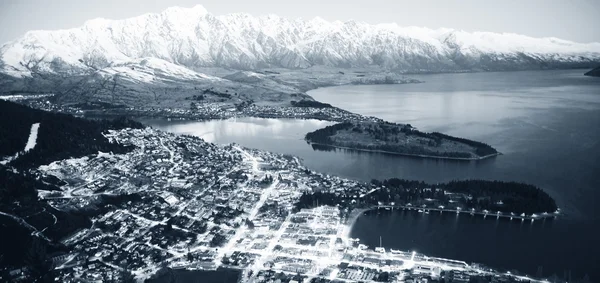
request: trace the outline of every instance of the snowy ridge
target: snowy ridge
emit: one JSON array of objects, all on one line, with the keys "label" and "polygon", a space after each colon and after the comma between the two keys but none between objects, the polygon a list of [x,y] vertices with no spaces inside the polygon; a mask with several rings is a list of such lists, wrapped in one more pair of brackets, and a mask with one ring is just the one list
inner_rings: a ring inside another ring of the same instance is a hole
[{"label": "snowy ridge", "polygon": [[[157,14],[147,14],[124,20],[97,19],[88,21],[80,28],[51,31],[30,31],[21,38],[3,45],[0,49],[0,71],[13,76],[27,76],[34,72],[80,73],[137,62],[142,58],[155,58],[172,64],[163,66],[185,75],[196,76],[192,70],[199,67],[224,67],[249,70],[274,67],[291,68],[306,68],[318,65],[338,67],[362,67],[375,65],[401,71],[449,71],[540,68],[545,67],[569,67],[575,64],[600,62],[600,43],[583,44],[554,38],[534,38],[518,34],[479,32],[472,33],[450,29],[432,29],[417,27],[402,27],[395,24],[384,24],[372,25],[358,21],[328,22],[319,18],[309,20],[297,19],[291,20],[272,15],[257,17],[242,13],[214,16],[201,6],[190,8],[173,7]],[[189,71],[173,68],[174,65],[181,66]]]},{"label": "snowy ridge", "polygon": [[99,70],[98,73],[103,76],[116,76],[134,82],[152,83],[160,80],[175,81],[187,80],[192,81],[204,80],[208,82],[213,82],[224,81],[220,78],[211,76],[193,71],[187,68],[162,60],[154,58],[140,58],[138,59],[133,59],[126,63],[113,64],[109,67]]}]

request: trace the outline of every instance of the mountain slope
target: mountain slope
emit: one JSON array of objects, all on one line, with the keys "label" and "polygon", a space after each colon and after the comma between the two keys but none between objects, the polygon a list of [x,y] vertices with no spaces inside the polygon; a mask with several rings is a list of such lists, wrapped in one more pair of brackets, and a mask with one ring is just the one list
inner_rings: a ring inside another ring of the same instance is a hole
[{"label": "mountain slope", "polygon": [[584,75],[589,76],[600,77],[600,67],[597,67],[585,73]]},{"label": "mountain slope", "polygon": [[212,15],[200,6],[190,8],[170,8],[159,14],[148,14],[124,20],[97,19],[89,21],[79,28],[53,31],[30,31],[18,40],[5,44],[0,50],[0,71],[13,76],[29,76],[32,72],[43,73],[79,74],[130,62],[142,58],[154,58],[191,69],[202,67],[223,67],[248,70],[271,67],[290,68],[304,68],[320,65],[339,67],[365,67],[374,65],[393,70],[409,72],[427,72],[530,69],[587,66],[600,61],[600,43],[581,44],[554,38],[533,38],[521,35],[480,32],[471,33],[449,29],[434,30],[414,27],[400,27],[394,24],[371,25],[355,21],[341,22],[328,22],[318,18],[311,20],[290,20],[271,15],[256,17],[246,14]]}]

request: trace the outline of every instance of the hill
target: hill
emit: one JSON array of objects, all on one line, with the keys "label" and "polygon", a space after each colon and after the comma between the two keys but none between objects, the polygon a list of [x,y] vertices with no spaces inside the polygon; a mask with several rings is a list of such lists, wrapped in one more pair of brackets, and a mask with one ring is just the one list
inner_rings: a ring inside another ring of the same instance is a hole
[{"label": "hill", "polygon": [[[111,121],[105,120],[94,121],[65,114],[48,112],[31,108],[12,102],[0,100],[0,160],[20,152],[19,157],[9,163],[8,165],[23,169],[51,163],[52,161],[98,153],[98,151],[119,153],[126,152],[128,148],[120,145],[111,143],[103,136],[103,132],[111,129],[134,128],[141,128],[142,124],[123,118]],[[35,123],[40,123],[36,147],[26,152],[22,152],[29,136],[31,125]]]},{"label": "hill", "polygon": [[476,160],[497,155],[497,151],[489,145],[479,142],[450,136],[439,133],[424,133],[415,129],[410,125],[398,124],[379,121],[381,122],[345,122],[323,128],[307,134],[305,138],[308,142],[318,145],[322,145],[359,150],[424,157],[453,159]]},{"label": "hill", "polygon": [[[58,241],[64,237],[83,227],[91,226],[90,217],[98,211],[60,211],[38,199],[38,190],[50,191],[59,190],[60,181],[49,177],[41,178],[33,169],[40,165],[68,158],[76,158],[100,152],[128,152],[131,148],[109,142],[102,134],[111,129],[134,128],[143,127],[138,123],[124,118],[112,121],[102,120],[88,120],[64,114],[41,111],[0,99],[0,160],[20,152],[19,156],[5,165],[0,165],[0,226],[7,244],[0,248],[1,259],[0,266],[21,266],[31,259],[29,253],[25,252],[35,243],[39,250],[33,251],[38,256],[49,257],[53,252],[64,251],[65,247]],[[40,123],[36,145],[33,149],[23,152],[32,123]],[[115,203],[115,201],[102,197],[100,203]]]},{"label": "hill", "polygon": [[584,75],[589,76],[600,77],[600,67],[597,67],[585,73]]}]

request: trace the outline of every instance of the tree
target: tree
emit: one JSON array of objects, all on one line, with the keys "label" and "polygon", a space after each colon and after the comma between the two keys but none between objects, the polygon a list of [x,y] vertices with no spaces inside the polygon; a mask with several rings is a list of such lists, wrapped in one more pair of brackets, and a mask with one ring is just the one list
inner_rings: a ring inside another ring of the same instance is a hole
[{"label": "tree", "polygon": [[153,95],[154,100],[156,103],[160,102],[160,100],[161,98],[166,97],[171,90],[167,88],[148,88],[150,93],[154,94]]},{"label": "tree", "polygon": [[387,272],[383,272],[378,275],[378,276],[375,280],[375,281],[382,282],[389,282],[390,280],[390,274]]},{"label": "tree", "polygon": [[37,237],[33,237],[31,243],[30,247],[27,252],[26,261],[26,267],[27,273],[32,282],[55,282],[53,274],[54,272],[54,266],[51,259],[48,257],[45,246],[41,239]]},{"label": "tree", "polygon": [[10,271],[8,267],[4,262],[4,255],[0,255],[0,281],[5,282],[9,282],[11,278],[10,273]]},{"label": "tree", "polygon": [[249,219],[245,219],[247,220],[245,221],[247,226],[248,226],[249,229],[254,229],[255,227],[254,223]]},{"label": "tree", "polygon": [[135,283],[136,281],[135,277],[134,276],[129,270],[125,269],[123,269],[120,273],[121,282],[124,283]]}]

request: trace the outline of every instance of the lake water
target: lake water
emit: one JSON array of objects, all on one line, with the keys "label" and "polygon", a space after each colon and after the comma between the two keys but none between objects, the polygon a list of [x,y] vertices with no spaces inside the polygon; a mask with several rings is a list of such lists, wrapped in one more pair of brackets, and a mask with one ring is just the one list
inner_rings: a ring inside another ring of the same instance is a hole
[{"label": "lake water", "polygon": [[385,247],[407,250],[412,249],[432,255],[482,263],[495,267],[520,270],[535,275],[540,266],[544,275],[556,274],[563,278],[564,270],[571,270],[574,278],[589,274],[593,280],[600,280],[598,267],[600,248],[597,244],[600,234],[597,228],[599,218],[594,207],[600,182],[600,79],[582,76],[583,70],[561,71],[535,71],[492,73],[425,75],[415,77],[426,82],[419,84],[359,86],[344,86],[312,90],[309,94],[318,100],[361,114],[375,116],[392,122],[409,123],[423,131],[436,131],[485,142],[498,149],[504,155],[478,162],[444,161],[340,150],[330,151],[316,151],[302,139],[305,133],[332,124],[323,121],[248,118],[210,122],[145,121],[152,125],[168,131],[198,135],[211,142],[224,143],[235,142],[245,146],[297,155],[313,170],[355,179],[367,180],[396,177],[434,182],[471,178],[523,181],[536,185],[547,191],[556,199],[564,214],[558,220],[531,223],[511,222],[489,218],[451,215],[398,213],[382,214],[373,213],[360,217],[351,234],[368,245],[377,246],[381,235]]}]

